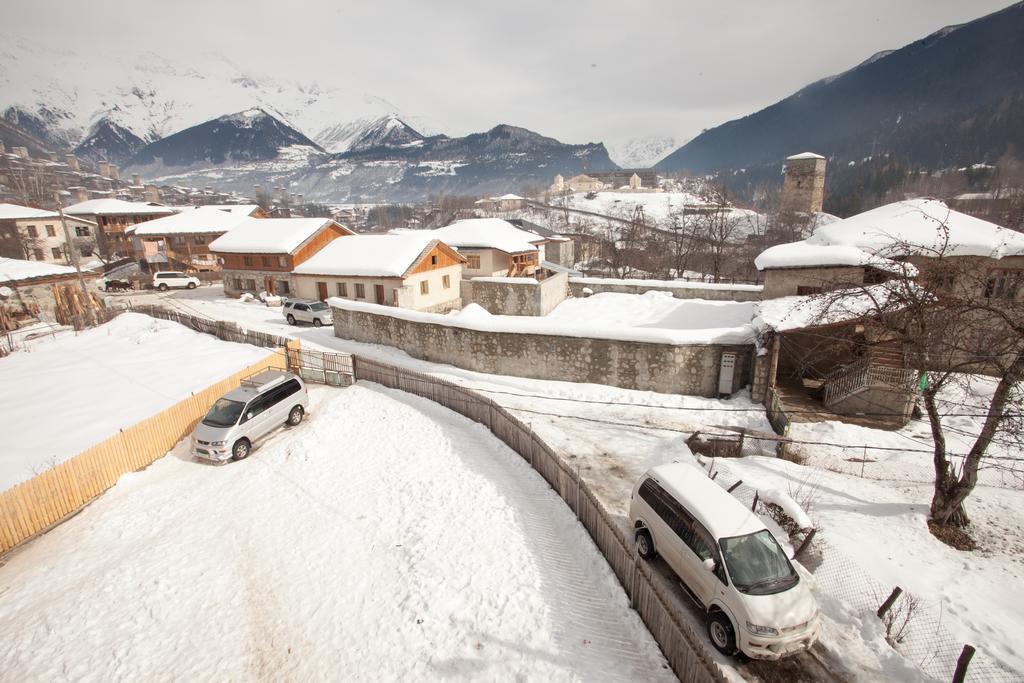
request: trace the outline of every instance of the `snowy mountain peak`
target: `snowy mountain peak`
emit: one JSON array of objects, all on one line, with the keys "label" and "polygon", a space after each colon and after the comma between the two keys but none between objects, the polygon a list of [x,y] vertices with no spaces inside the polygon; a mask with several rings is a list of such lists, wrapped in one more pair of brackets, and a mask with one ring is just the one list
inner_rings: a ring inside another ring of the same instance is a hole
[{"label": "snowy mountain peak", "polygon": [[609,154],[614,162],[624,168],[647,168],[652,166],[682,143],[672,136],[656,136],[636,137],[614,145],[609,148]]},{"label": "snowy mountain peak", "polygon": [[388,114],[371,122],[362,129],[348,146],[347,151],[354,152],[361,152],[380,147],[394,148],[418,144],[423,140],[424,136],[400,119],[397,114]]}]

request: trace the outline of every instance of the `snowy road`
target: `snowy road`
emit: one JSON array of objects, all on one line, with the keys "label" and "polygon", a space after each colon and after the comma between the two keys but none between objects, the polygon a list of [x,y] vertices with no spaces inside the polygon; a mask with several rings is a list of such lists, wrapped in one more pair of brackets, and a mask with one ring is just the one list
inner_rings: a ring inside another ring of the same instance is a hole
[{"label": "snowy road", "polygon": [[278,432],[246,461],[215,468],[190,460],[182,445],[144,472],[132,474],[75,518],[13,555],[0,570],[0,676],[7,680],[308,679],[387,680],[406,679],[675,680],[596,547],[562,502],[529,466],[482,427],[425,400],[364,383],[345,390],[313,388],[311,414],[300,428]]}]

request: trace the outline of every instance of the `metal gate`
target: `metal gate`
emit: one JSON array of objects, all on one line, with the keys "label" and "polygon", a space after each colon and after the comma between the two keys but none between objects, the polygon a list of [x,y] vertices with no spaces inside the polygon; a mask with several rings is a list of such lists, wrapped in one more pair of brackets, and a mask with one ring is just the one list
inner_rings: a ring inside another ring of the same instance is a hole
[{"label": "metal gate", "polygon": [[302,349],[288,349],[288,365],[290,370],[302,377],[304,381],[337,386],[348,386],[354,382],[353,362],[351,354],[343,353],[333,353]]}]

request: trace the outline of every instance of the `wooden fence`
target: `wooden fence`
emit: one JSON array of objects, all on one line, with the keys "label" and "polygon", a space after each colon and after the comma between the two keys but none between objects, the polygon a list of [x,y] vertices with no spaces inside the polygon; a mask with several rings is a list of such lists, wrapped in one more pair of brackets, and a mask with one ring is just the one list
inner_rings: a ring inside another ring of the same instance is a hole
[{"label": "wooden fence", "polygon": [[727,679],[709,655],[703,634],[695,632],[690,623],[679,618],[678,610],[665,592],[664,584],[645,562],[636,556],[631,540],[609,516],[587,483],[554,451],[526,425],[490,398],[446,380],[357,356],[353,358],[355,378],[374,382],[429,399],[488,427],[493,434],[529,462],[544,478],[577,516],[607,560],[639,614],[656,640],[673,671],[683,683],[723,682]]},{"label": "wooden fence", "polygon": [[65,520],[114,485],[123,474],[143,469],[168,452],[174,445],[187,436],[217,398],[239,385],[241,379],[267,368],[285,369],[286,360],[283,352],[273,354],[161,412],[134,425],[23,483],[0,493],[0,554]]}]

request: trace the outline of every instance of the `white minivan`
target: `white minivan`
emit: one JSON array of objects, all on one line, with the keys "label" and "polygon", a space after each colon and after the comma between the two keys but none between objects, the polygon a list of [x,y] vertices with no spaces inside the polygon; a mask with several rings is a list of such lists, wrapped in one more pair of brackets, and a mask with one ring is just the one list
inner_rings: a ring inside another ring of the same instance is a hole
[{"label": "white minivan", "polygon": [[659,554],[682,581],[690,596],[706,611],[708,636],[715,648],[729,656],[741,652],[754,659],[775,660],[807,649],[817,640],[820,630],[817,606],[807,584],[765,525],[752,512],[693,464],[671,463],[651,468],[635,485],[629,510],[638,555],[649,560]]},{"label": "white minivan", "polygon": [[159,271],[154,273],[152,283],[153,287],[162,291],[165,291],[170,288],[182,288],[193,289],[200,285],[200,280],[197,278],[178,271]]}]

